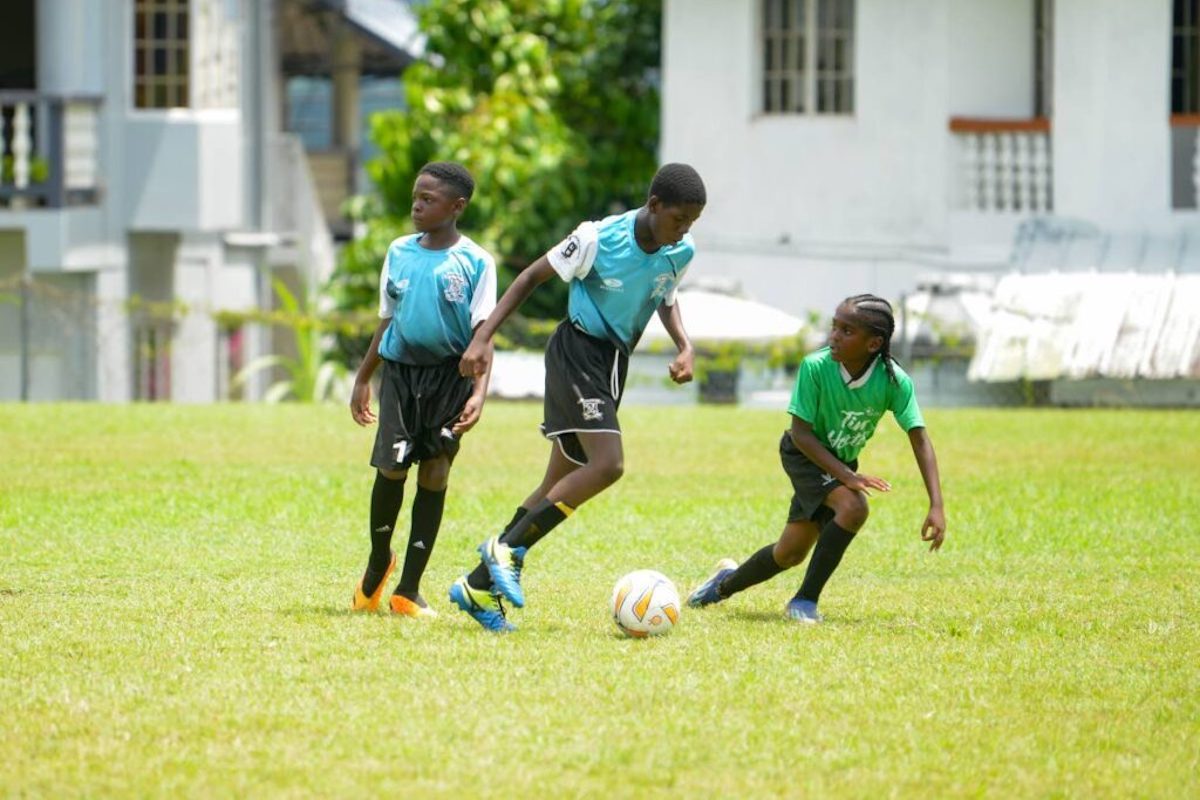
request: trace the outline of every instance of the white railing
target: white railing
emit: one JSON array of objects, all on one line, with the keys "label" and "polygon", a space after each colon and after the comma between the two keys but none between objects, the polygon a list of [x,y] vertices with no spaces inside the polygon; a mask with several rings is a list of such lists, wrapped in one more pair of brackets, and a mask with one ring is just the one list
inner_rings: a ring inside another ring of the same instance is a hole
[{"label": "white railing", "polygon": [[950,119],[949,128],[955,139],[957,161],[955,166],[953,206],[959,210],[1001,213],[1033,213],[1050,211],[1053,207],[1052,159],[1050,141],[1050,127],[1048,119],[1012,120],[972,119],[955,117]]},{"label": "white railing", "polygon": [[100,186],[99,97],[83,97],[48,95],[34,92],[0,91],[0,207],[33,206],[57,207],[96,203]]}]

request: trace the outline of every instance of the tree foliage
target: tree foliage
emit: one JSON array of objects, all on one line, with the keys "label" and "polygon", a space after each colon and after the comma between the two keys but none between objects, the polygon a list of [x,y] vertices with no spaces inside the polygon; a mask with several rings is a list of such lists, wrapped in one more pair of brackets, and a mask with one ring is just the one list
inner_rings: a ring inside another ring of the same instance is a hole
[{"label": "tree foliage", "polygon": [[[641,204],[656,166],[659,111],[660,0],[432,0],[418,7],[428,57],[403,74],[408,109],[376,115],[371,129],[382,155],[367,166],[379,196],[361,207],[367,235],[346,247],[332,286],[340,309],[367,308],[376,301],[380,263],[390,240],[412,230],[408,215],[413,182],[420,167],[431,160],[454,160],[465,164],[477,179],[476,193],[459,226],[498,258],[502,290],[515,275],[573,229],[578,222]],[[565,286],[539,291],[525,310],[537,316],[559,316],[564,306]],[[347,348],[362,353],[366,343]]]}]

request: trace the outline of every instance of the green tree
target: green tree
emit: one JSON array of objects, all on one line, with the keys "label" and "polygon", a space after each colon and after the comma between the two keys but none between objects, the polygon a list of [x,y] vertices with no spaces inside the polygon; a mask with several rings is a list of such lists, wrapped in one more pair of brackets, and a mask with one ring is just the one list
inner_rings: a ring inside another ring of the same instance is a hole
[{"label": "green tree", "polygon": [[[477,178],[476,194],[460,226],[498,258],[502,291],[514,276],[582,221],[641,204],[657,163],[661,0],[431,0],[418,8],[429,56],[403,74],[408,109],[376,115],[371,132],[383,154],[367,166],[379,197],[359,205],[367,235],[346,247],[332,285],[335,301],[345,311],[375,304],[380,263],[390,240],[412,229],[408,216],[412,184],[421,165],[432,160],[462,161]],[[539,291],[525,310],[536,317],[556,317],[565,308],[565,285]],[[342,353],[352,359],[366,350],[364,337],[340,337]]]}]

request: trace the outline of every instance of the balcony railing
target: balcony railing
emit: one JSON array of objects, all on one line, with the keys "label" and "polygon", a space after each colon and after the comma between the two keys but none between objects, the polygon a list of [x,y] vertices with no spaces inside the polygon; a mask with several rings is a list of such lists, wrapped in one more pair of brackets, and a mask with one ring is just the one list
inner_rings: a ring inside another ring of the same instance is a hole
[{"label": "balcony railing", "polygon": [[101,101],[100,97],[51,95],[25,91],[0,91],[0,208],[37,207],[56,207],[96,204],[100,187],[98,114]]},{"label": "balcony railing", "polygon": [[1050,142],[1050,121],[1045,118],[1017,120],[983,119],[955,117],[949,120],[949,129],[955,136],[957,148],[957,162],[955,166],[953,206],[959,210],[999,213],[1038,213],[1053,210],[1052,160]]},{"label": "balcony railing", "polygon": [[1195,210],[1200,208],[1200,114],[1171,115],[1171,153],[1172,207],[1176,210]]}]

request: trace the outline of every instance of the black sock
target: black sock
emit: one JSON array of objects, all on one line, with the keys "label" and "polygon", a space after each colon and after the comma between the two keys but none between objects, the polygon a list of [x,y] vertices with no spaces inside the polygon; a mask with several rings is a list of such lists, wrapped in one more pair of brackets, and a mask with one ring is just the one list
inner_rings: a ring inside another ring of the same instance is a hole
[{"label": "black sock", "polygon": [[830,520],[822,529],[812,554],[805,577],[796,597],[816,603],[824,586],[840,562],[845,551],[854,537],[856,532],[846,530],[838,525],[835,520]]},{"label": "black sock", "polygon": [[412,519],[408,547],[400,580],[395,590],[395,594],[403,594],[414,600],[419,588],[419,584],[435,544],[443,514],[446,490],[436,491],[426,489],[418,485],[412,508]]},{"label": "black sock", "polygon": [[507,534],[505,543],[509,546],[530,548],[544,537],[555,527],[567,518],[575,510],[564,503],[557,503],[545,498],[519,520]]},{"label": "black sock", "polygon": [[747,559],[730,575],[725,578],[718,586],[718,593],[720,597],[725,598],[771,578],[785,570],[776,563],[773,553],[776,544],[772,543],[758,550]]},{"label": "black sock", "polygon": [[[468,585],[476,589],[487,589],[491,587],[490,573],[481,561],[472,572],[468,574],[467,579]],[[513,517],[505,528],[500,537],[501,541],[507,543],[507,537],[512,530],[523,517],[530,512],[520,505],[516,510]]]},{"label": "black sock", "polygon": [[523,506],[518,506],[511,520],[505,527],[500,537],[500,541],[507,543],[507,539],[508,535],[517,524],[530,511]]},{"label": "black sock", "polygon": [[[529,548],[574,511],[564,504],[556,504],[548,500],[544,500],[528,510],[520,506],[499,539],[511,547],[522,546]],[[490,575],[486,566],[481,561],[467,577],[468,585],[476,589],[486,589],[492,586]],[[519,535],[522,539],[520,544],[513,544]]]},{"label": "black sock", "polygon": [[391,480],[378,471],[371,496],[370,513],[370,527],[371,549],[368,565],[363,577],[362,592],[369,597],[376,591],[387,570],[391,560],[390,546],[394,527],[403,501],[405,483],[403,479]]}]

